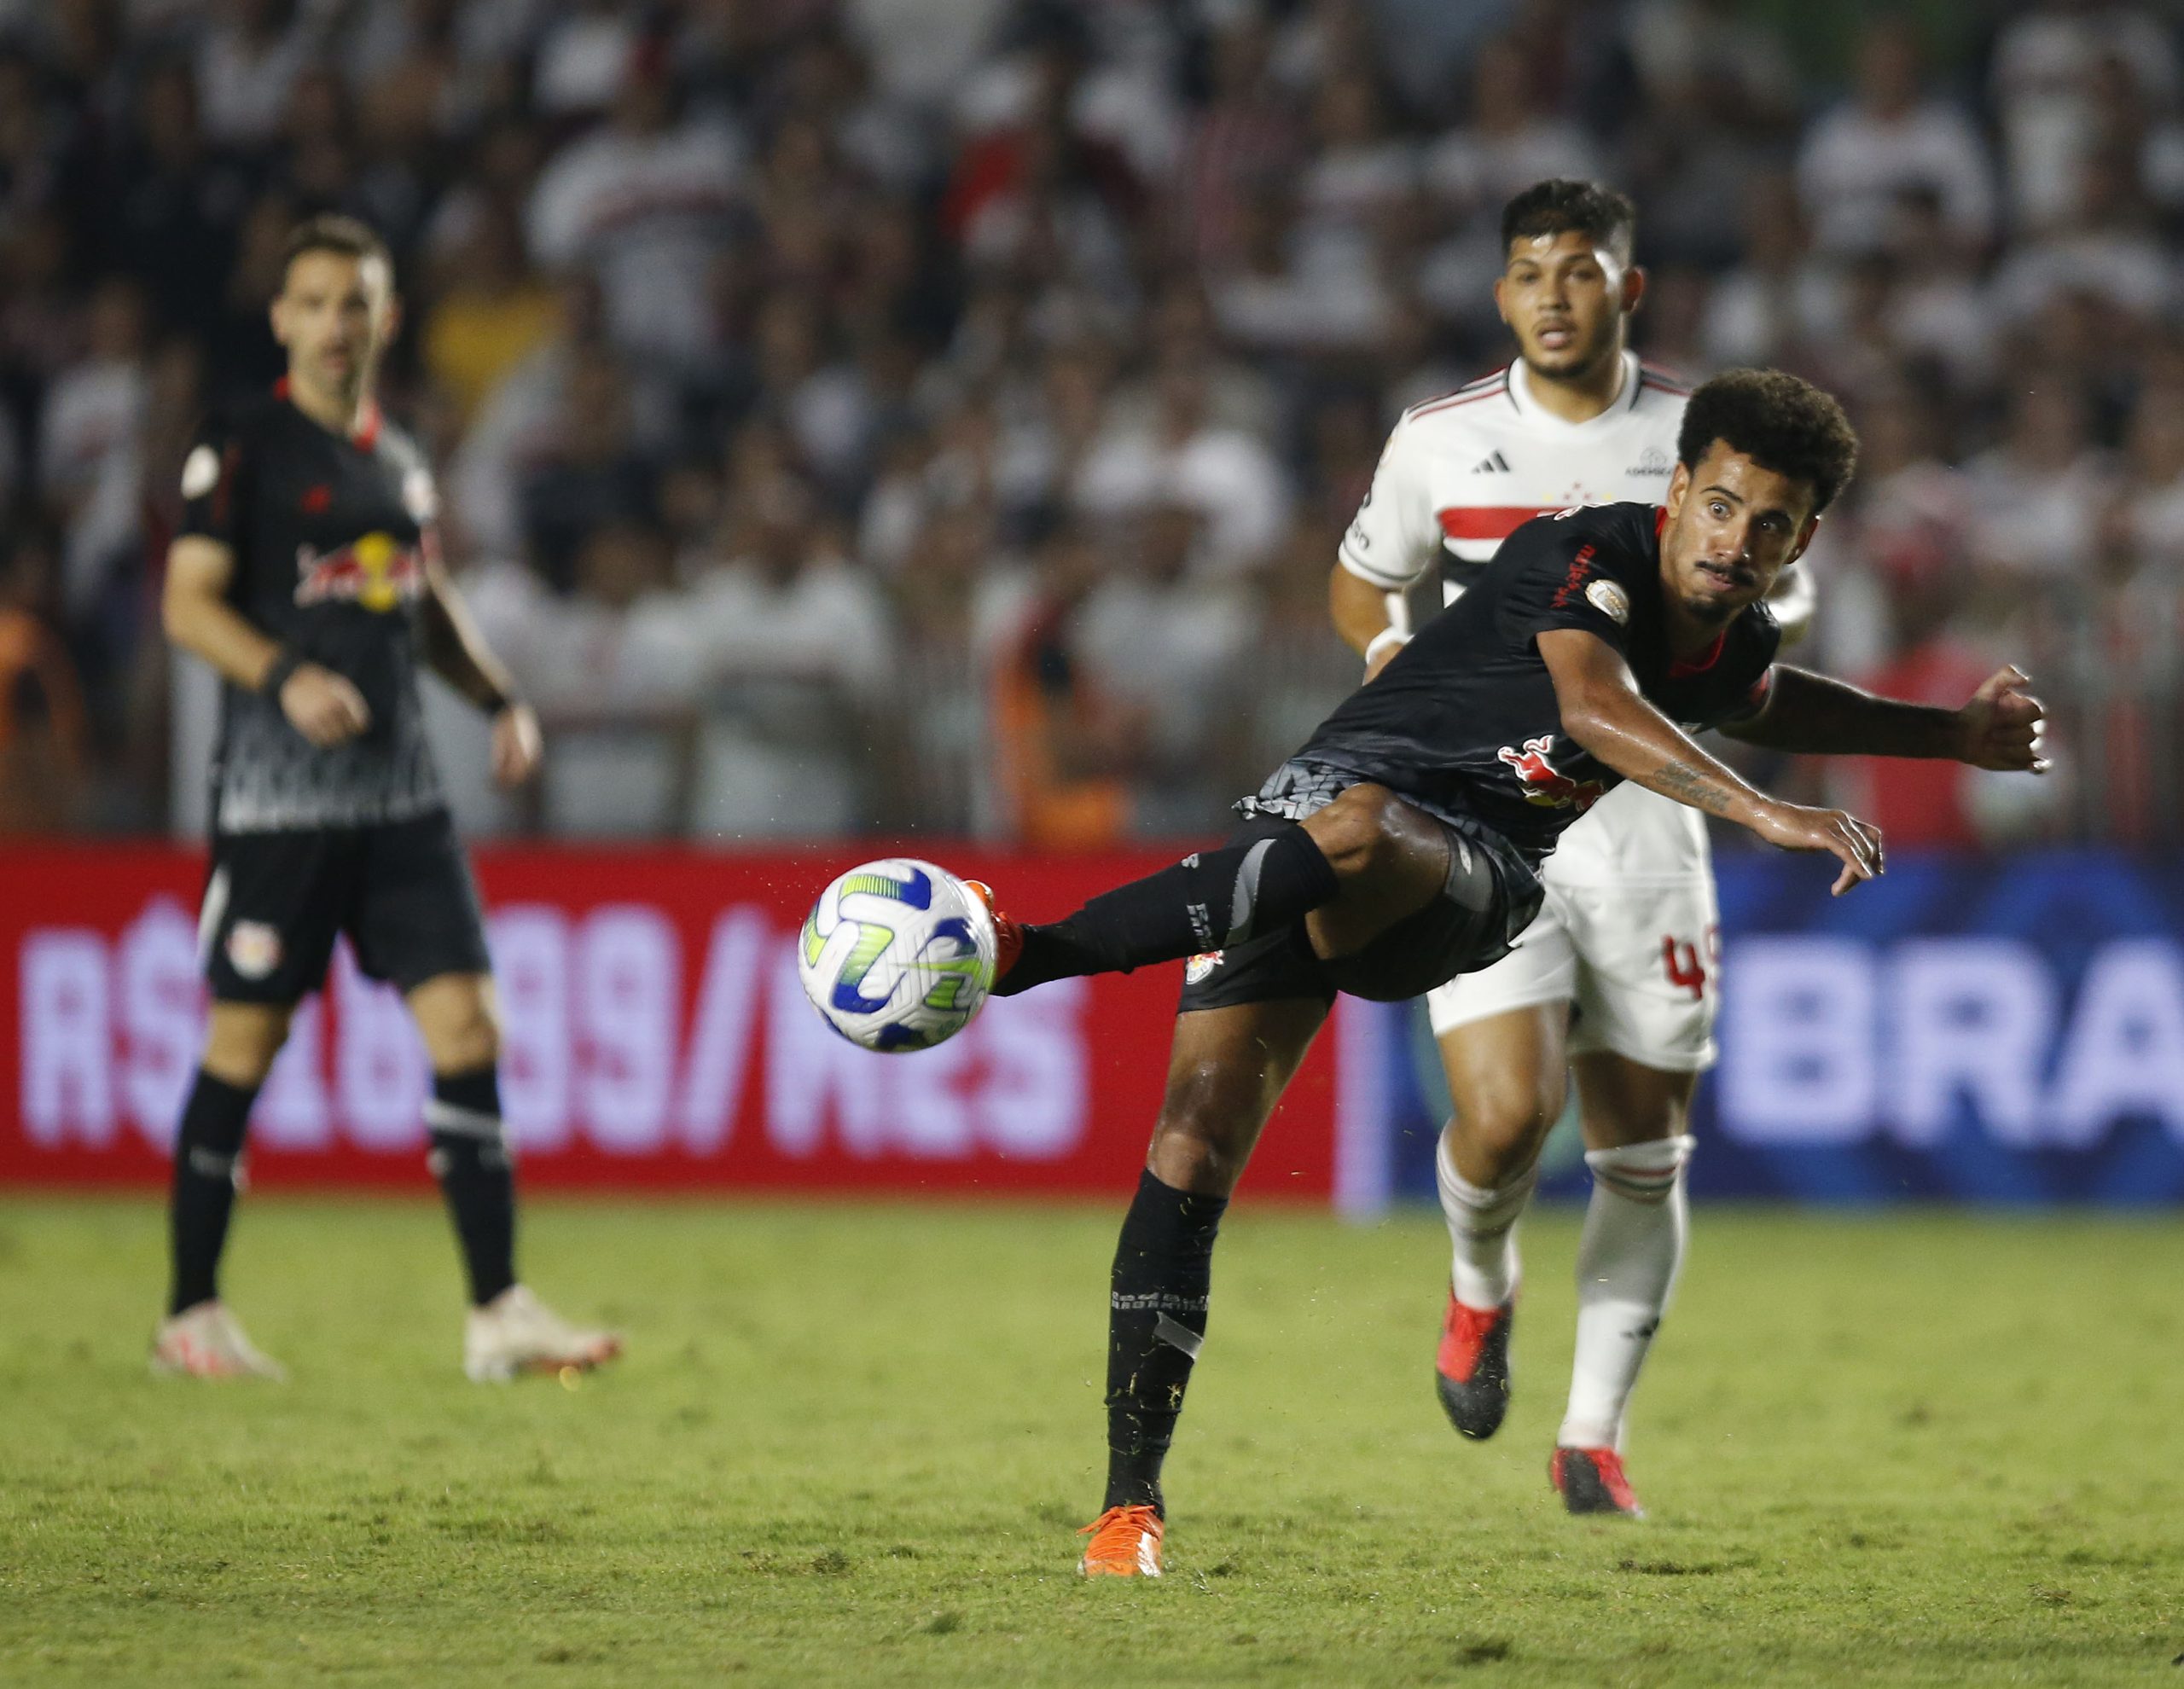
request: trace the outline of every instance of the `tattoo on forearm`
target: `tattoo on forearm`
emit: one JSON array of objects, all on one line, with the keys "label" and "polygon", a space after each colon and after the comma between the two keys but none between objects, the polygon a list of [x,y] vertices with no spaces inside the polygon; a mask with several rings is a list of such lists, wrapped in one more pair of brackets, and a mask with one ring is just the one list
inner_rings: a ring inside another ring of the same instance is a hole
[{"label": "tattoo on forearm", "polygon": [[1725,815],[1734,799],[1734,792],[1696,767],[1686,762],[1670,762],[1657,770],[1652,783],[1654,788],[1678,801],[1716,815]]}]

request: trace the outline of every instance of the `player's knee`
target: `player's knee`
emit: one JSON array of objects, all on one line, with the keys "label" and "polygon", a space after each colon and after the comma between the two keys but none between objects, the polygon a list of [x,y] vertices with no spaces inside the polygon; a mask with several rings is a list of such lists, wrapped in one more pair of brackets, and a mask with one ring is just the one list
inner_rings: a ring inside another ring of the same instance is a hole
[{"label": "player's knee", "polygon": [[1563,1099],[1532,1084],[1472,1088],[1458,1099],[1453,1129],[1467,1152],[1464,1160],[1494,1169],[1496,1183],[1521,1173],[1536,1160],[1547,1136],[1561,1114]]},{"label": "player's knee", "polygon": [[231,1084],[253,1087],[263,1083],[287,1038],[294,1006],[226,1003],[215,1003],[210,1014],[201,1066],[214,1077]]},{"label": "player's knee", "polygon": [[1228,1094],[1231,1087],[1215,1063],[1171,1071],[1167,1094],[1156,1125],[1151,1164],[1156,1175],[1179,1188],[1225,1195],[1234,1186],[1247,1160],[1253,1136],[1251,1105]]},{"label": "player's knee", "polygon": [[435,1071],[444,1073],[468,1071],[496,1064],[501,1049],[499,1020],[490,992],[481,985],[467,984],[445,988],[423,987],[413,1007]]},{"label": "player's knee", "polygon": [[468,1071],[496,1065],[500,1054],[500,1034],[497,1019],[489,1007],[483,1007],[464,1018],[443,1035],[442,1059],[436,1065],[440,1071],[451,1072]]},{"label": "player's knee", "polygon": [[1386,788],[1368,783],[1350,786],[1303,823],[1339,876],[1346,879],[1370,874],[1385,866],[1399,848],[1392,822],[1398,801]]}]

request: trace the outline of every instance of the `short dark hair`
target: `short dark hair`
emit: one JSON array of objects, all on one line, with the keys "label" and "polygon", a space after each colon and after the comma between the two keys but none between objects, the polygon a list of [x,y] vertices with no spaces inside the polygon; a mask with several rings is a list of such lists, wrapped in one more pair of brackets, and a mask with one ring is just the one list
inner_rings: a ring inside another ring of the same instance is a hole
[{"label": "short dark hair", "polygon": [[1630,198],[1606,184],[1554,177],[1534,184],[1508,201],[1502,216],[1502,242],[1504,257],[1513,241],[1574,232],[1583,234],[1596,247],[1606,247],[1626,266],[1633,256],[1637,212]]},{"label": "short dark hair", "polygon": [[1826,508],[1851,480],[1858,456],[1858,438],[1842,407],[1832,395],[1790,373],[1773,369],[1734,369],[1718,374],[1699,386],[1688,401],[1679,432],[1678,456],[1687,470],[1693,470],[1717,439],[1769,471],[1809,484],[1815,491],[1814,514]]},{"label": "short dark hair", "polygon": [[325,252],[343,255],[362,261],[375,258],[387,265],[392,280],[392,256],[383,239],[368,224],[357,218],[328,212],[311,216],[293,227],[284,245],[282,266],[283,277],[298,258],[311,252]]}]

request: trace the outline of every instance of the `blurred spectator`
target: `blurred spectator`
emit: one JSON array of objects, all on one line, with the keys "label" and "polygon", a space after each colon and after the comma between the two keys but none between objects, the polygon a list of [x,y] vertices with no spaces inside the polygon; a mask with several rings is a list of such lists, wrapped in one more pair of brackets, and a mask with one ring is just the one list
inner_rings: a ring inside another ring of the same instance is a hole
[{"label": "blurred spectator", "polygon": [[2082,578],[2094,557],[2102,513],[2113,496],[2112,469],[2094,444],[2087,403],[2066,372],[2028,371],[2010,401],[2003,438],[1996,447],[1972,459],[1966,468],[1978,512],[1976,537],[1980,554],[2007,568],[2063,583]]},{"label": "blurred spectator", "polygon": [[466,237],[445,270],[444,285],[423,322],[422,354],[426,371],[456,404],[460,420],[468,421],[510,372],[553,334],[561,308],[555,291],[526,266],[520,220],[504,201],[481,204]]},{"label": "blurred spectator", "polygon": [[653,470],[636,448],[627,382],[619,366],[601,350],[581,352],[567,373],[555,427],[524,483],[521,499],[522,527],[528,553],[543,578],[557,589],[566,590],[574,583],[577,559],[593,531],[607,525],[644,522],[652,514]]},{"label": "blurred spectator", "polygon": [[1221,427],[1208,416],[1208,390],[1204,370],[1183,366],[1159,372],[1151,415],[1141,422],[1124,421],[1093,449],[1078,478],[1075,493],[1079,508],[1095,519],[1114,519],[1168,506],[1203,520],[1185,559],[1207,577],[1232,577],[1249,572],[1266,560],[1285,525],[1288,496],[1277,465],[1262,445],[1240,430]]},{"label": "blurred spectator", "polygon": [[1977,246],[1986,242],[1995,222],[1995,189],[1990,166],[1977,130],[1958,104],[1929,91],[1924,84],[1921,49],[1910,23],[1893,17],[1870,25],[1859,47],[1854,96],[1821,118],[1804,137],[1798,171],[1807,211],[1822,248],[1839,253],[1870,252],[1888,242],[1891,213],[1900,194],[1923,189],[1937,195],[1949,228],[1957,238]]},{"label": "blurred spectator", "polygon": [[1714,283],[1702,346],[1711,364],[1810,367],[1810,352],[1840,304],[1835,277],[1813,258],[1793,177],[1778,171],[1756,177],[1743,189],[1742,259]]},{"label": "blurred spectator", "polygon": [[96,289],[86,314],[88,343],[84,358],[55,377],[48,391],[39,445],[39,491],[45,508],[67,533],[61,595],[70,623],[84,621],[106,588],[112,571],[138,537],[141,472],[137,448],[145,406],[144,308],[142,293],[133,282],[116,278]]},{"label": "blurred spectator", "polygon": [[1153,833],[1195,831],[1217,818],[1223,800],[1198,777],[1209,750],[1234,723],[1230,714],[1254,622],[1251,600],[1235,585],[1194,576],[1190,562],[1199,543],[1200,513],[1188,504],[1161,502],[1146,505],[1113,531],[1113,552],[1124,566],[1107,572],[1086,599],[1076,624],[1073,649],[1090,685],[1107,698],[1128,699],[1141,721],[1139,754],[1130,772],[1136,826]]},{"label": "blurred spectator", "polygon": [[[1990,72],[2011,214],[2018,228],[2036,233],[2071,218],[2089,165],[2120,106],[2158,112],[2173,107],[2178,93],[2179,65],[2174,37],[2150,12],[2091,0],[2045,0],[2024,10],[2002,27],[1995,43]],[[2107,73],[2118,67],[2125,73],[2118,84]]]},{"label": "blurred spectator", "polygon": [[2148,572],[2149,578],[2164,578],[2173,585],[2184,578],[2184,387],[2173,385],[2149,389],[2141,396],[2125,447],[2126,476],[2119,491],[2114,549]]},{"label": "blurred spectator", "polygon": [[869,578],[843,557],[837,534],[820,521],[808,490],[787,474],[774,476],[731,503],[723,555],[705,564],[695,576],[692,611],[712,676],[717,682],[786,680],[817,683],[863,705],[877,704],[891,681],[892,640],[886,603]]},{"label": "blurred spectator", "polygon": [[643,44],[637,12],[613,0],[578,0],[576,6],[548,29],[541,41],[533,72],[532,95],[538,109],[555,119],[595,115],[612,106],[629,79]]},{"label": "blurred spectator", "polygon": [[0,572],[0,833],[57,831],[77,821],[85,804],[90,746],[82,687],[50,617],[57,595],[57,559],[41,535],[27,525],[17,527]]},{"label": "blurred spectator", "polygon": [[741,175],[740,149],[732,129],[716,120],[683,113],[656,44],[649,44],[621,68],[610,124],[572,142],[543,171],[528,208],[530,245],[538,262],[551,268],[583,266],[598,277],[604,296],[606,328],[611,339],[630,351],[667,360],[697,357],[709,350],[713,336],[707,292],[715,248],[728,235]]},{"label": "blurred spectator", "polygon": [[1130,815],[1130,792],[1121,775],[1130,766],[1141,725],[1135,711],[1100,688],[1076,656],[1074,624],[1104,571],[1103,558],[1087,531],[1075,526],[1058,530],[1041,552],[1035,591],[993,664],[994,755],[1006,822],[1014,834],[1035,850],[1091,849],[1112,844],[1126,834]]},{"label": "blurred spectator", "polygon": [[107,223],[103,239],[115,264],[149,288],[161,325],[202,336],[211,332],[219,315],[222,297],[233,259],[237,228],[250,198],[248,174],[239,164],[212,153],[201,130],[197,81],[186,61],[168,57],[150,66],[137,85],[131,132],[120,147],[103,212]]},{"label": "blurred spectator", "polygon": [[214,9],[217,20],[203,38],[196,64],[205,129],[217,144],[252,150],[269,145],[282,130],[295,85],[310,61],[315,44],[298,0],[222,0]]}]

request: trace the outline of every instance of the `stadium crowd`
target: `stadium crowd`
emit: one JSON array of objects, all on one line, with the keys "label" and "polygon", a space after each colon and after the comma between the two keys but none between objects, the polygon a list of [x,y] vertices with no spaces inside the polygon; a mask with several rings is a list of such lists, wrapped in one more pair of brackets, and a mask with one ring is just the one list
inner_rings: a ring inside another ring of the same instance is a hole
[{"label": "stadium crowd", "polygon": [[1734,363],[1781,363],[1842,394],[1866,439],[1860,482],[1815,549],[1821,664],[1907,694],[1953,699],[2003,654],[2028,662],[2056,707],[2059,774],[2035,796],[1914,765],[1850,772],[1846,796],[1903,842],[2184,836],[2175,766],[2184,530],[2184,128],[2178,29],[2146,9],[2062,0],[2004,9],[1934,46],[1884,8],[1844,43],[1842,78],[1809,77],[1780,32],[1738,0],[0,0],[0,828],[159,828],[200,781],[179,722],[206,708],[165,653],[154,605],[184,443],[203,409],[279,372],[264,318],[288,228],[320,208],[363,216],[390,241],[408,313],[384,391],[440,467],[447,547],[483,623],[549,722],[550,779],[509,825],[744,836],[921,828],[1077,844],[1209,827],[1356,677],[1325,620],[1325,577],[1396,414],[1507,357],[1490,304],[1502,202],[1542,176],[1601,177],[1640,203],[1645,355],[1693,377]]}]

